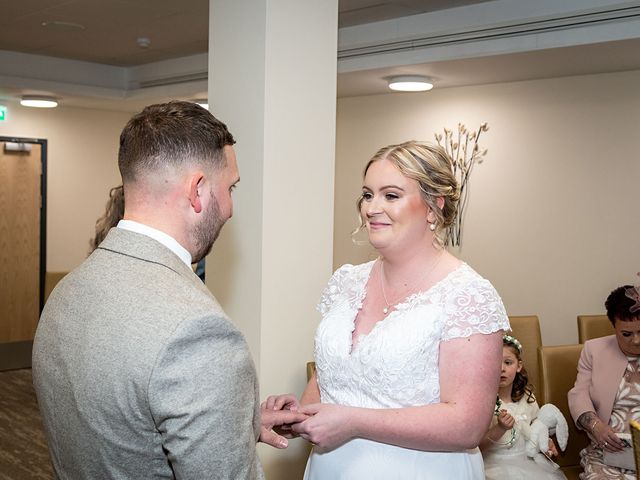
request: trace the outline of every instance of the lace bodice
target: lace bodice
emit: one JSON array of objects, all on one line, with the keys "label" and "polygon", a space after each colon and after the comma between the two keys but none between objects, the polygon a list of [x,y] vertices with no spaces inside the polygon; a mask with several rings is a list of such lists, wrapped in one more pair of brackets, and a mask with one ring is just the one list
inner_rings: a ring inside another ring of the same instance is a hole
[{"label": "lace bodice", "polygon": [[440,343],[452,339],[480,333],[489,333],[509,328],[508,319],[500,297],[490,283],[481,277],[468,264],[463,264],[427,291],[415,293],[399,304],[366,335],[360,335],[352,352],[352,335],[355,317],[362,306],[366,293],[366,286],[374,261],[359,265],[345,265],[336,271],[328,283],[318,306],[322,319],[315,336],[315,357],[322,402],[373,408],[393,408],[438,403],[440,396],[438,361]]}]

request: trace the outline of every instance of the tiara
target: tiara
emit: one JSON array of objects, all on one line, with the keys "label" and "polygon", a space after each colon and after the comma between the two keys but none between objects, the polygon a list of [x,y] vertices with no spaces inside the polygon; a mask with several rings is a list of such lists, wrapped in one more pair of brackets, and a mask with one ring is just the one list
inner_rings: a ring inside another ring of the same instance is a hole
[{"label": "tiara", "polygon": [[[628,309],[631,313],[635,313],[640,311],[640,286],[636,286],[634,287],[628,287],[625,291],[626,298],[627,297],[636,303]],[[640,276],[640,272],[638,272],[638,276]]]},{"label": "tiara", "polygon": [[519,351],[517,352],[522,353],[522,346],[520,342],[514,337],[510,335],[504,335],[503,338],[503,343],[514,346]]}]

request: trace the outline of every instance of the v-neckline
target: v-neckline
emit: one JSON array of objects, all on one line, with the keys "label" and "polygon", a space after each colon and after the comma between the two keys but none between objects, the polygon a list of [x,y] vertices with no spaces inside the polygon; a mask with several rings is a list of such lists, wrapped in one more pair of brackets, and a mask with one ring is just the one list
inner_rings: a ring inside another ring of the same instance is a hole
[{"label": "v-neckline", "polygon": [[359,298],[355,310],[355,315],[350,319],[351,327],[349,333],[350,339],[348,356],[353,356],[359,348],[361,341],[371,336],[377,330],[379,325],[389,321],[394,314],[400,310],[398,307],[403,307],[411,301],[414,297],[423,296],[429,296],[437,286],[438,287],[455,273],[461,270],[467,264],[462,261],[457,267],[427,289],[428,290],[414,292],[406,296],[402,301],[395,304],[393,309],[383,318],[375,322],[373,326],[369,332],[364,334],[359,333],[355,342],[353,334],[356,327],[356,320],[361,310],[367,295],[367,286],[370,282],[372,273],[375,266],[379,259],[371,261],[371,266],[359,292]]}]

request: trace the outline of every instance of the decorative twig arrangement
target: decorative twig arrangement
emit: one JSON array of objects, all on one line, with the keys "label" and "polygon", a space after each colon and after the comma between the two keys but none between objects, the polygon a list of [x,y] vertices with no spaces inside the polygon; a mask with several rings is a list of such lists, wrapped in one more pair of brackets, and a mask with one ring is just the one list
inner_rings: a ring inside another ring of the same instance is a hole
[{"label": "decorative twig arrangement", "polygon": [[467,185],[475,164],[482,162],[488,151],[487,149],[481,150],[479,143],[480,134],[489,130],[488,124],[484,122],[479,127],[477,131],[469,131],[464,124],[458,123],[457,136],[452,130],[444,128],[444,134],[435,133],[435,138],[438,144],[445,149],[452,160],[452,167],[460,188],[460,197],[458,211],[455,221],[450,228],[449,243],[453,246],[460,246],[462,237],[463,217],[469,196]]}]

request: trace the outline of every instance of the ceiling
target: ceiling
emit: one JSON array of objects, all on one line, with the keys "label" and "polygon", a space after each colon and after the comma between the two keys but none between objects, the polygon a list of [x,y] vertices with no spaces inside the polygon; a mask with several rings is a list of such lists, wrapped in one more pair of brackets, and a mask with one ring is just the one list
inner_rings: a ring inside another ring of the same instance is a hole
[{"label": "ceiling", "polygon": [[424,75],[430,77],[438,88],[498,83],[591,74],[616,72],[640,69],[640,40],[634,39],[558,48],[546,49],[510,54],[493,55],[471,58],[359,71],[345,73],[338,75],[338,92],[341,97],[388,93],[388,77],[396,75]]},{"label": "ceiling", "polygon": [[[117,66],[133,66],[207,52],[209,20],[208,14],[209,0],[6,0],[0,2],[0,50],[5,50],[79,60]],[[339,0],[339,27],[350,26],[483,2],[488,0]],[[148,47],[143,41],[141,46],[137,40],[145,38],[149,40]]]},{"label": "ceiling", "polygon": [[[208,46],[209,0],[0,0],[0,51],[76,60],[116,68],[143,68],[156,62],[177,60],[190,56],[206,54]],[[640,38],[629,38],[624,40],[585,42],[583,38],[575,45],[546,48],[537,46],[529,51],[484,53],[443,59],[432,58],[428,61],[409,61],[381,67],[339,69],[337,82],[338,96],[351,96],[387,93],[386,77],[399,74],[423,74],[433,77],[437,87],[458,86],[640,69]],[[502,3],[488,0],[339,0],[339,27],[347,30],[366,26],[371,23],[429,13],[435,13],[482,3]],[[62,95],[66,104],[75,106],[102,107],[110,100],[92,98],[67,91],[55,91],[55,81],[42,91]],[[5,85],[0,71],[0,98],[28,93],[20,84]],[[121,102],[122,109],[135,110],[149,101],[147,97],[126,99]],[[203,82],[199,84],[200,91],[179,90],[174,98],[201,95],[206,81],[206,61]],[[637,2],[617,2],[631,4]]]}]

